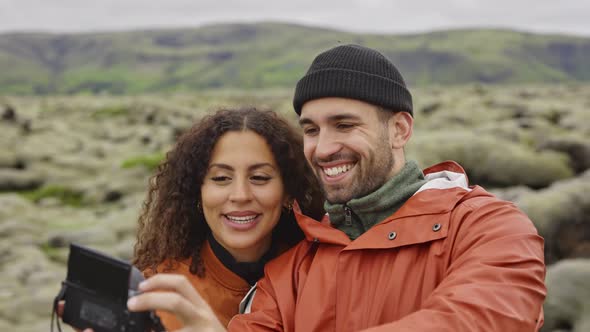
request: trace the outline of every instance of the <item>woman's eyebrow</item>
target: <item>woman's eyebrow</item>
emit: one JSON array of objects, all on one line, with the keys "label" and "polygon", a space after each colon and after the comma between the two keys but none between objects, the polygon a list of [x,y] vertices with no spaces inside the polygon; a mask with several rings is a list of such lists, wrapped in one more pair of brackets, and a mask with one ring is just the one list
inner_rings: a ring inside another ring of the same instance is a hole
[{"label": "woman's eyebrow", "polygon": [[225,169],[233,172],[234,168],[226,164],[218,163],[214,163],[209,166],[208,169],[217,168],[215,167]]},{"label": "woman's eyebrow", "polygon": [[[272,164],[267,162],[263,162],[261,163],[257,163],[249,166],[248,169],[250,171],[264,167],[269,167],[273,169],[277,168]],[[231,166],[226,164],[220,163],[214,163],[209,166],[209,169],[214,168],[219,168],[231,171],[232,171],[236,170]]]},{"label": "woman's eyebrow", "polygon": [[274,171],[275,167],[275,166],[270,163],[264,162],[262,163],[260,163],[254,164],[248,167],[248,170],[253,170],[258,169],[264,167],[269,167],[273,169]]}]

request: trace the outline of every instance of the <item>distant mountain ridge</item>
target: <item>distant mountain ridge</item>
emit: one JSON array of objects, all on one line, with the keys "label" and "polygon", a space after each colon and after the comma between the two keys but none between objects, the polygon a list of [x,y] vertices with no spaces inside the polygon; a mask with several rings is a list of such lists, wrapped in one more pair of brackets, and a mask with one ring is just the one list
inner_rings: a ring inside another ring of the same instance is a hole
[{"label": "distant mountain ridge", "polygon": [[75,34],[14,33],[0,35],[0,94],[141,93],[168,92],[187,92],[205,89],[225,88],[256,89],[281,87],[292,88],[317,53],[339,44],[355,43],[378,49],[393,61],[400,69],[410,85],[484,83],[504,84],[519,83],[590,82],[590,38],[561,35],[544,35],[506,30],[454,30],[402,35],[361,34],[282,23],[256,23],[215,25],[199,28]]}]

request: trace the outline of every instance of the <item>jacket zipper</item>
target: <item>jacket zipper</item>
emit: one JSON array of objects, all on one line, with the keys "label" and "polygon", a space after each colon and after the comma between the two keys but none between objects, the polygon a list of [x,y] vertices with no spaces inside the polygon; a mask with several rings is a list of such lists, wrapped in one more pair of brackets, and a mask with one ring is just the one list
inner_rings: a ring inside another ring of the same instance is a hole
[{"label": "jacket zipper", "polygon": [[347,226],[351,226],[352,224],[352,213],[351,209],[347,206],[345,204],[344,208],[345,218],[345,225]]}]

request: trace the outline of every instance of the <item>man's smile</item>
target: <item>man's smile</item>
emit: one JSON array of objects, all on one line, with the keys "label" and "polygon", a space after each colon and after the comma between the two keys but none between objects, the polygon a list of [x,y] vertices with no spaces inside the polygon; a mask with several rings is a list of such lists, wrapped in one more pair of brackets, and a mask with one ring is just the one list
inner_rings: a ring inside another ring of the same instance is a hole
[{"label": "man's smile", "polygon": [[345,164],[336,166],[328,167],[321,167],[324,173],[325,174],[329,177],[334,177],[347,172],[355,165],[351,163],[348,164]]}]

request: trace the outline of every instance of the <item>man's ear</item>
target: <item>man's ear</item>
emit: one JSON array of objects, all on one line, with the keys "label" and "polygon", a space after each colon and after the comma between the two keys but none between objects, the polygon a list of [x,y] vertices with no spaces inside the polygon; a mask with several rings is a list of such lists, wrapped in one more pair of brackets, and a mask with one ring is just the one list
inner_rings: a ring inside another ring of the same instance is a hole
[{"label": "man's ear", "polygon": [[390,136],[390,145],[392,149],[402,149],[406,145],[412,134],[413,130],[413,118],[408,112],[400,111],[402,112],[397,112],[392,116],[390,118],[388,123]]}]

